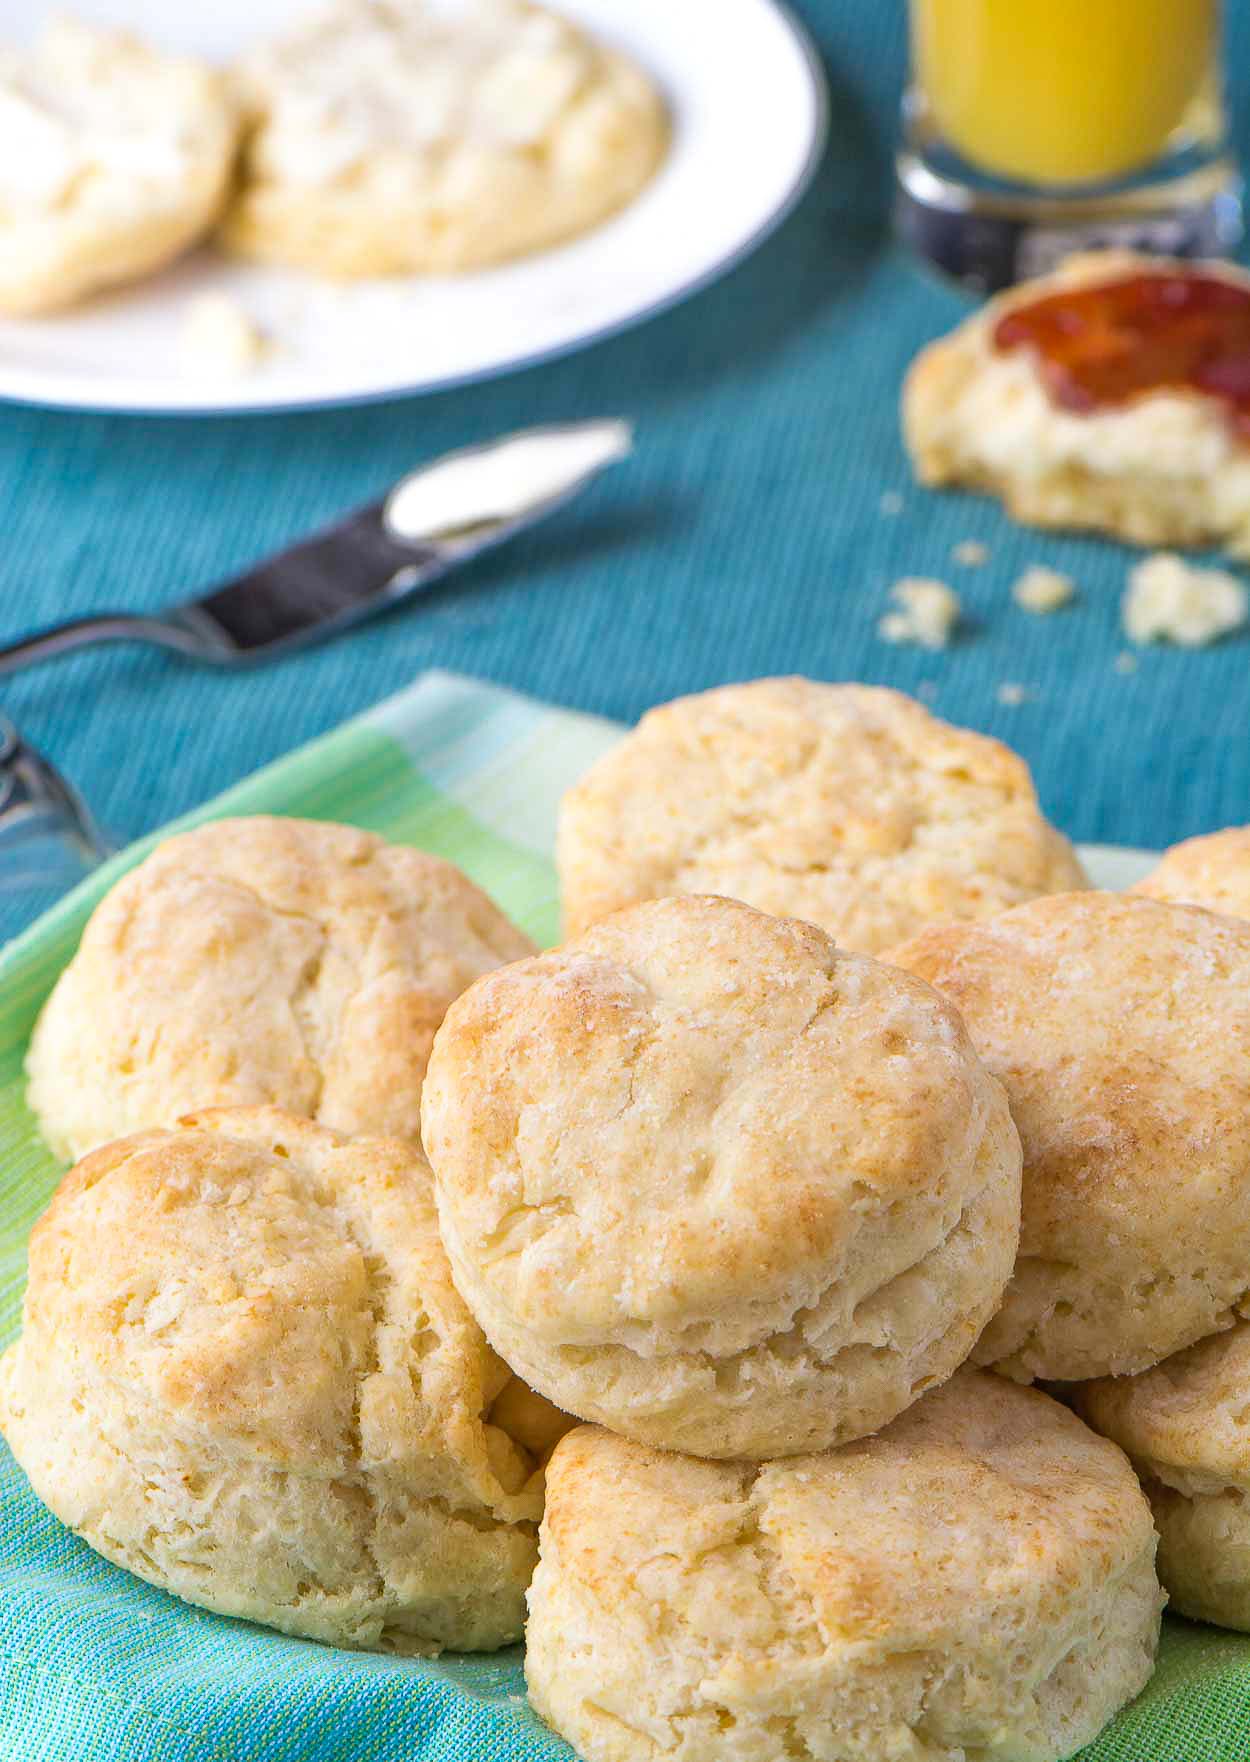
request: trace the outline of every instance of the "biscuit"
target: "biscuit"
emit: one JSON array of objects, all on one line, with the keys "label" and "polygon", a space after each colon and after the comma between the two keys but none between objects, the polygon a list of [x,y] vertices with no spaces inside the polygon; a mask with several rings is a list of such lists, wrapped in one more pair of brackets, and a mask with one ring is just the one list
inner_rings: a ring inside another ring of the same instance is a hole
[{"label": "biscuit", "polygon": [[934,984],[956,1004],[982,1057],[1004,1084],[1025,1151],[1020,1256],[1007,1296],[974,1355],[1015,1377],[1072,1380],[1137,1371],[1223,1327],[1250,1304],[1250,1264],[1244,1247],[1250,1227],[1250,924],[1133,895],[1088,892],[1030,902],[987,924],[931,928],[889,957]]},{"label": "biscuit", "polygon": [[1250,827],[1234,827],[1184,841],[1167,850],[1154,870],[1129,890],[1152,898],[1199,906],[1219,914],[1250,919]]},{"label": "biscuit", "polygon": [[0,1426],[34,1488],[58,1517],[107,1558],[193,1604],[341,1646],[419,1653],[448,1648],[490,1650],[519,1638],[542,1501],[541,1459],[565,1423],[495,1358],[455,1291],[438,1236],[427,1167],[417,1146],[395,1140],[346,1139],[275,1108],[191,1115],[176,1131],[145,1133],[100,1149],[67,1174],[32,1238],[22,1337],[0,1360]]},{"label": "biscuit", "polygon": [[616,916],[564,948],[486,976],[452,1007],[434,1043],[422,1119],[447,1249],[459,1289],[501,1356],[561,1408],[647,1443],[713,1457],[785,1455],[871,1433],[962,1362],[998,1302],[1013,1261],[1018,1230],[1019,1145],[1001,1089],[983,1070],[956,1014],[933,990],[866,957],[841,954],[818,928],[713,897],[652,902]]},{"label": "biscuit", "polygon": [[[998,350],[993,341],[995,326],[1008,311],[1059,291],[1169,267],[1167,261],[1115,250],[1071,257],[1055,274],[1024,283],[984,305],[956,330],[923,349],[907,374],[902,397],[902,425],[917,478],[929,486],[958,485],[996,495],[1014,519],[1033,526],[1104,531],[1143,547],[1225,544],[1235,555],[1250,556],[1250,452],[1218,402],[1180,390],[1151,392],[1123,405],[1076,413],[1062,408],[1050,397],[1029,349]],[[1228,263],[1203,263],[1201,271],[1250,288],[1250,277]],[[1196,265],[1173,264],[1180,273]]]},{"label": "biscuit", "polygon": [[939,721],[913,700],[891,690],[790,678],[753,681],[677,700],[652,711],[565,796],[561,811],[557,850],[567,934],[575,934],[627,904],[672,894],[715,893],[739,898],[762,910],[815,922],[847,948],[877,954],[931,921],[983,917],[1042,893],[1081,887],[1086,880],[1067,841],[1042,818],[1027,765],[1003,744]]},{"label": "biscuit", "polygon": [[1072,1391],[1073,1402],[1086,1421],[1122,1447],[1132,1459],[1151,1503],[1160,1540],[1159,1573],[1173,1607],[1183,1615],[1250,1632],[1250,1323],[1243,1321],[1136,1376],[1089,1382]]},{"label": "biscuit", "polygon": [[530,1589],[526,1673],[534,1708],[590,1762],[786,1762],[967,1762],[972,1757],[1054,1762],[1084,1746],[1150,1677],[1161,1605],[1149,1508],[1123,1455],[1047,1396],[965,1368],[875,1437],[824,1454],[759,1465],[708,1463],[652,1451],[593,1428],[577,1428],[560,1443],[550,1463],[538,1569]]},{"label": "biscuit", "polygon": [[0,313],[30,316],[70,305],[87,294],[147,275],[179,254],[213,225],[225,201],[236,149],[239,121],[223,82],[212,70],[189,59],[161,54],[130,36],[64,18],[48,24],[29,52],[0,51]]},{"label": "biscuit", "polygon": [[489,265],[560,242],[588,230],[633,199],[654,174],[668,146],[666,107],[643,71],[560,17],[523,0],[485,0],[451,14],[425,0],[337,0],[284,38],[257,51],[240,68],[239,86],[250,121],[242,184],[223,226],[224,243],[240,255],[339,277],[458,271]]},{"label": "biscuit", "polygon": [[437,858],[344,825],[260,817],[216,822],[168,840],[115,887],[97,909],[36,1025],[28,1057],[28,1100],[53,1151],[67,1159],[134,1130],[173,1123],[190,1108],[275,1103],[342,1131],[417,1136],[421,1084],[432,1039],[448,1003],[483,971],[531,952],[533,946],[458,869]]}]

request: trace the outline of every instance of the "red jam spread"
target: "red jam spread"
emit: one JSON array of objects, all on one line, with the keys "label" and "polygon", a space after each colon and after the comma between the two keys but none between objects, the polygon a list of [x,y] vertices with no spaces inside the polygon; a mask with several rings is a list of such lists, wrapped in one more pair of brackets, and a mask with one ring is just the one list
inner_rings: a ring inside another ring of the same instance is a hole
[{"label": "red jam spread", "polygon": [[1140,273],[1113,281],[1076,286],[1013,309],[999,321],[993,333],[995,346],[1004,351],[1028,345],[1036,351],[1042,376],[1052,400],[1063,409],[1085,413],[1128,403],[1144,394],[1165,390],[1194,391],[1220,400],[1239,438],[1250,443],[1250,289],[1204,273],[1160,272]]}]

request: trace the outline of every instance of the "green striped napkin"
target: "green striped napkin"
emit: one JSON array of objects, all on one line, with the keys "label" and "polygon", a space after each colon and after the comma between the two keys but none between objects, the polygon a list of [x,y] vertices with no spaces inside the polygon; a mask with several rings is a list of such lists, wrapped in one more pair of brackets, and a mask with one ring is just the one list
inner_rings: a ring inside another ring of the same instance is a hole
[{"label": "green striped napkin", "polygon": [[[190,1608],[100,1560],[42,1509],[8,1455],[0,1450],[0,1762],[553,1762],[572,1753],[537,1721],[525,1703],[519,1652],[425,1662],[342,1653]],[[225,814],[268,812],[347,820],[438,853],[463,866],[538,941],[554,940],[558,916],[550,855],[560,792],[617,736],[613,725],[540,705],[475,682],[432,673],[395,699],[235,787],[178,826]],[[29,1027],[95,903],[121,872],[152,848],[146,839],[99,871],[0,956],[0,1340],[16,1330],[26,1235],[60,1172],[39,1143],[22,1099],[21,1066]],[[1250,1640],[1177,1620],[1168,1622],[1159,1672],[1146,1692],[1085,1755],[1089,1762],[1250,1762]]]}]

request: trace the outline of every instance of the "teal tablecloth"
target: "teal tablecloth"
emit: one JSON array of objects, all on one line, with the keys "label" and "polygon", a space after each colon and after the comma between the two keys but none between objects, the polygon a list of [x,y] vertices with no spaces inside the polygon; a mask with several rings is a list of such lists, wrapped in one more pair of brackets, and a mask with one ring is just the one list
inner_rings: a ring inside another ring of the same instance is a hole
[{"label": "teal tablecloth", "polygon": [[[630,719],[653,701],[730,678],[790,669],[929,689],[937,712],[1005,736],[1033,761],[1048,810],[1077,838],[1149,845],[1250,815],[1250,639],[1199,654],[1149,651],[1132,677],[1113,670],[1127,551],[1016,531],[988,503],[911,491],[895,422],[899,375],[915,348],[959,316],[960,298],[926,279],[888,246],[889,157],[904,66],[903,0],[799,0],[829,66],[833,117],[829,153],[807,201],[757,257],[683,308],[582,356],[467,391],[373,408],[267,419],[151,421],[0,410],[0,633],[103,606],[151,607],[212,580],[346,508],[436,450],[528,422],[619,410],[638,419],[639,454],[564,519],[481,566],[455,591],[319,651],[248,677],[196,673],[160,657],[112,651],[6,681],[0,703],[80,784],[101,817],[128,837],[162,823],[266,761],[377,701],[429,665],[456,668],[581,708]],[[939,657],[883,646],[874,630],[891,582],[912,573],[944,572],[964,593],[975,627],[954,651]],[[1072,570],[1084,587],[1081,608],[1051,620],[1029,618],[1006,599],[1013,572],[1035,558]],[[1229,63],[1250,161],[1250,5],[1232,0]],[[951,545],[973,535],[989,543],[992,561],[979,571],[949,564]],[[43,899],[0,897],[0,936],[17,928]],[[996,702],[1000,683],[1027,684],[1037,695],[1015,709]],[[904,490],[903,515],[880,517],[881,491]]]}]

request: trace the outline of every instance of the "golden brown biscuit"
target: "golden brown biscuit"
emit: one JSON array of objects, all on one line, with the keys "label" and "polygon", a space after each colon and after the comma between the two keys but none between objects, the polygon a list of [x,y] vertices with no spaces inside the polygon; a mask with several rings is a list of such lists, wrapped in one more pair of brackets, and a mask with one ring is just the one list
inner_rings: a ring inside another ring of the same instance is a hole
[{"label": "golden brown biscuit", "polygon": [[1071,1380],[1137,1371],[1231,1322],[1250,1302],[1250,1265],[1244,1247],[1250,1227],[1250,924],[1132,895],[1087,892],[1032,902],[988,923],[928,930],[889,957],[939,987],[959,1009],[986,1064],[1004,1082],[1025,1151],[1020,1257],[1008,1294],[977,1348],[976,1358],[1021,1378]]},{"label": "golden brown biscuit", "polygon": [[1101,1380],[1080,1385],[1072,1392],[1075,1405],[1088,1422],[1127,1451],[1142,1478],[1160,1536],[1159,1573],[1173,1607],[1181,1614],[1250,1632],[1250,1323],[1243,1321],[1136,1376]]},{"label": "golden brown biscuit", "polygon": [[404,1652],[495,1648],[519,1637],[542,1500],[540,1461],[564,1423],[493,1355],[453,1287],[437,1231],[426,1162],[414,1144],[342,1137],[275,1108],[192,1115],[178,1130],[147,1133],[101,1148],[67,1175],[32,1237],[23,1334],[0,1362],[0,1424],[37,1494],[104,1556],[192,1603],[337,1645]]},{"label": "golden brown biscuit", "polygon": [[596,43],[573,23],[524,0],[485,0],[457,10],[413,0],[336,0],[285,37],[247,57],[239,72],[240,91],[251,120],[242,184],[224,225],[225,243],[241,255],[339,277],[457,271],[488,265],[569,239],[596,225],[634,198],[657,170],[669,142],[666,109],[650,79],[627,58]]},{"label": "golden brown biscuit", "polygon": [[31,315],[67,306],[89,293],[141,277],[165,264],[210,229],[225,202],[238,133],[238,118],[220,77],[197,61],[161,54],[126,34],[63,18],[48,23],[29,52],[0,51],[0,313]]},{"label": "golden brown biscuit", "polygon": [[1129,890],[1155,898],[1193,905],[1238,918],[1250,918],[1250,827],[1235,827],[1183,841],[1167,850],[1154,870]]},{"label": "golden brown biscuit", "polygon": [[[917,477],[927,485],[960,485],[998,495],[1014,519],[1041,527],[1100,529],[1145,547],[1223,543],[1236,555],[1250,555],[1250,452],[1217,401],[1179,390],[1153,392],[1121,406],[1079,413],[1060,408],[1046,391],[1031,350],[999,351],[992,342],[996,323],[1013,308],[1058,291],[1168,267],[1167,260],[1108,251],[1071,257],[1055,274],[1021,284],[982,307],[950,334],[925,348],[909,370],[902,396],[902,425]],[[1173,265],[1181,271],[1193,268],[1250,288],[1250,277],[1232,264]]]},{"label": "golden brown biscuit", "polygon": [[1036,895],[1085,885],[1085,877],[1067,841],[1043,819],[1026,763],[997,741],[942,723],[902,693],[859,685],[831,685],[791,678],[759,680],[677,700],[652,711],[565,796],[561,812],[557,850],[567,934],[573,935],[625,905],[665,895],[713,893],[739,898],[760,909],[817,923],[845,947],[876,954],[931,921],[984,917]]},{"label": "golden brown biscuit", "polygon": [[872,1432],[962,1362],[999,1299],[1015,1253],[1020,1150],[1001,1089],[981,1068],[955,1012],[931,989],[866,957],[841,954],[818,928],[713,897],[651,902],[615,916],[564,948],[486,976],[450,1009],[431,1055],[422,1119],[444,1237],[458,1286],[492,1342],[525,1379],[565,1409],[646,1442],[715,1457],[787,1455]]},{"label": "golden brown biscuit", "polygon": [[448,1003],[483,971],[530,952],[533,946],[458,869],[440,859],[345,825],[259,817],[215,822],[168,840],[115,887],[97,909],[36,1026],[28,1058],[29,1102],[56,1154],[69,1158],[135,1130],[170,1123],[192,1108],[273,1102],[343,1131],[418,1136],[421,1085],[432,1038]]},{"label": "golden brown biscuit", "polygon": [[1150,1678],[1162,1600],[1153,1566],[1155,1540],[1148,1507],[1123,1456],[1046,1396],[964,1369],[873,1438],[821,1455],[763,1464],[713,1464],[656,1452],[588,1427],[570,1432],[553,1455],[527,1630],[526,1678],[535,1709],[591,1762],[780,1762],[799,1757],[835,1762],[965,1762],[971,1757],[1053,1762],[1080,1749]]}]

